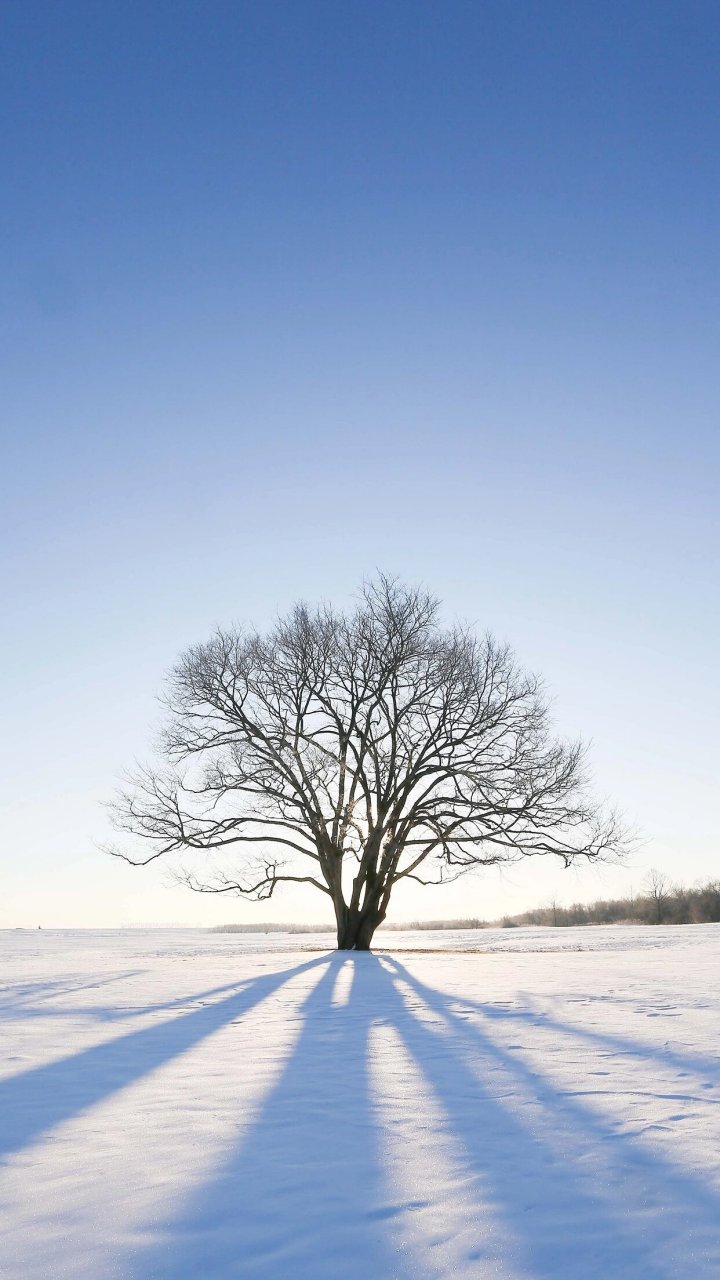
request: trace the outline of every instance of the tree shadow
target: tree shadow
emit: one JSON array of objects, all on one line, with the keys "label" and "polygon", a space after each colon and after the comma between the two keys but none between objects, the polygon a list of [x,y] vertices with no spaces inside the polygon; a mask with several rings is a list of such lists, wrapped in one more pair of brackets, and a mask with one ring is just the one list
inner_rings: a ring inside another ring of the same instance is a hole
[{"label": "tree shadow", "polygon": [[[142,975],[145,970],[129,970],[119,972],[91,982],[68,979],[52,980],[41,980],[23,983],[3,984],[0,988],[0,1013],[4,1017],[19,1017],[53,1015],[55,1010],[47,1010],[47,1002],[62,998],[80,991],[91,990]],[[62,1013],[67,1017],[67,1009],[62,1009]]]},{"label": "tree shadow", "polygon": [[546,1012],[525,1009],[499,1008],[495,1005],[486,1005],[463,997],[452,999],[451,1004],[474,1010],[490,1020],[515,1022],[527,1025],[540,1025],[561,1035],[586,1041],[606,1053],[650,1060],[675,1068],[685,1074],[692,1072],[705,1078],[705,1088],[709,1082],[712,1087],[720,1083],[720,1063],[717,1056],[678,1052],[664,1045],[662,1049],[631,1039],[606,1032],[601,1032],[575,1024],[568,1025],[554,1018]]},{"label": "tree shadow", "polygon": [[[719,1199],[697,1178],[629,1139],[618,1145],[616,1133],[600,1114],[568,1098],[453,1010],[458,1001],[419,982],[398,961],[364,955],[337,957],[302,1005],[303,1029],[282,1074],[233,1158],[198,1192],[189,1196],[174,1217],[124,1274],[136,1280],[229,1280],[273,1280],[290,1274],[298,1280],[368,1280],[395,1280],[441,1273],[429,1259],[412,1255],[412,1244],[400,1250],[389,1224],[415,1207],[389,1186],[380,1145],[381,1140],[369,1074],[368,1040],[377,1023],[394,1028],[431,1089],[458,1144],[464,1149],[465,1167],[508,1245],[508,1274],[543,1280],[585,1280],[599,1276],[622,1280],[678,1280],[678,1219],[684,1219],[693,1278],[717,1280]],[[333,983],[344,966],[351,966],[354,978],[349,1001],[338,1008],[331,1001]],[[481,1238],[456,1261],[469,1277],[485,1249]],[[409,1148],[401,1154],[411,1169],[415,1153]],[[664,1209],[673,1211],[666,1230],[660,1221]]]},{"label": "tree shadow", "polygon": [[[494,1187],[496,1201],[521,1245],[523,1262],[528,1274],[546,1280],[594,1275],[675,1280],[679,1261],[666,1255],[673,1236],[654,1215],[651,1231],[641,1227],[649,1214],[671,1209],[676,1223],[682,1217],[687,1259],[693,1258],[693,1277],[717,1277],[720,1258],[720,1198],[700,1179],[625,1134],[619,1144],[617,1130],[598,1112],[580,1103],[455,1012],[455,1005],[469,1005],[493,1020],[506,1016],[502,1010],[449,996],[417,980],[399,961],[385,957],[382,963],[394,975],[393,1019],[408,1048],[417,1061],[484,1179]],[[572,1260],[564,1262],[558,1232],[558,1206],[572,1205]],[[515,1089],[519,1108],[500,1107],[489,1086],[494,1076],[498,1087]],[[439,1020],[440,1035],[408,1006],[409,993]],[[555,1029],[572,1036],[578,1029],[554,1022]],[[528,1111],[525,1125],[517,1118],[519,1110]]]},{"label": "tree shadow", "polygon": [[[320,957],[285,970],[267,974],[242,984],[234,984],[232,994],[195,1008],[191,1011],[92,1046],[68,1057],[21,1072],[0,1082],[0,1157],[20,1151],[53,1127],[76,1116],[192,1048],[234,1019],[245,1014],[295,976],[327,961],[327,957]],[[165,1006],[148,1006],[147,1012]]]},{"label": "tree shadow", "polygon": [[[364,1280],[416,1280],[420,1273],[394,1251],[387,1237],[388,1197],[369,1083],[368,1034],[377,1014],[375,982],[367,982],[374,957],[336,956],[298,1011],[303,1020],[299,1037],[277,1083],[264,1100],[262,1111],[235,1155],[199,1193],[188,1198],[154,1244],[136,1260],[128,1274],[148,1280],[231,1280],[279,1280],[287,1275],[304,1280]],[[333,1003],[333,989],[349,967],[353,986],[348,1004]]]},{"label": "tree shadow", "polygon": [[[13,1152],[193,1048],[229,1022],[242,1017],[296,975],[326,966],[299,1009],[300,1031],[280,1075],[230,1158],[185,1198],[164,1225],[144,1229],[145,1246],[123,1259],[108,1245],[108,1274],[142,1280],[284,1280],[368,1280],[418,1280],[445,1275],[424,1245],[416,1248],[412,1214],[424,1205],[392,1187],[383,1150],[391,1142],[420,1194],[432,1183],[432,1171],[418,1168],[412,1142],[379,1122],[371,1060],[374,1028],[389,1028],[402,1043],[442,1113],[442,1130],[453,1138],[468,1225],[454,1254],[459,1276],[488,1275],[487,1233],[497,1227],[509,1276],[547,1280],[671,1280],[690,1273],[694,1280],[716,1280],[720,1270],[720,1201],[704,1180],[633,1137],[619,1134],[611,1121],[517,1056],[492,1032],[538,1016],[452,996],[422,983],[395,958],[359,955],[324,956],[235,985],[229,996],[222,986],[189,998],[212,1002],[0,1083],[0,1151]],[[651,1057],[649,1047],[596,1034],[616,1050]],[[562,1037],[585,1036],[584,1030],[551,1018],[540,1023]],[[350,991],[337,991],[351,977]]]},{"label": "tree shadow", "polygon": [[[82,990],[89,989],[105,983],[68,985],[59,982],[25,984],[17,995],[14,988],[5,988],[7,1000],[4,1004],[0,995],[0,1017],[5,1021],[39,1018],[46,1019],[76,1017],[112,1022],[134,1019],[139,1016],[185,1009],[230,993],[238,994],[248,986],[247,980],[240,980],[167,1000],[141,1005],[96,1004],[68,1005],[53,1005],[49,1003]],[[105,981],[118,981],[142,974],[144,969],[115,975]]]}]

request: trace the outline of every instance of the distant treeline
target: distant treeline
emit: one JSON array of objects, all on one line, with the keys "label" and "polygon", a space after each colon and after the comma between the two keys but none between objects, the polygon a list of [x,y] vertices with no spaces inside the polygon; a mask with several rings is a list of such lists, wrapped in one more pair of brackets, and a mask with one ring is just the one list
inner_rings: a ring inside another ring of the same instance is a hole
[{"label": "distant treeline", "polygon": [[466,929],[480,929],[492,927],[496,927],[499,922],[489,922],[475,918],[467,919],[419,921],[404,923],[386,923],[381,927],[385,930],[431,930],[436,931]]},{"label": "distant treeline", "polygon": [[213,927],[210,931],[214,933],[230,933],[249,934],[272,933],[307,934],[333,932],[333,927],[329,923],[321,924],[273,923],[231,923]]},{"label": "distant treeline", "polygon": [[[308,934],[333,932],[333,927],[330,923],[320,924],[275,923],[231,923],[213,927],[210,931],[216,933],[258,934],[269,933]],[[490,923],[476,919],[451,921],[445,920],[402,923],[386,923],[381,927],[386,930],[432,930],[455,929],[475,929],[491,927]]]},{"label": "distant treeline", "polygon": [[[529,926],[567,927],[585,925],[626,923],[657,924],[720,923],[720,880],[712,880],[691,888],[671,883],[660,873],[651,871],[645,890],[638,895],[620,899],[604,900],[564,907],[555,903],[494,921],[484,921],[477,918],[446,920],[418,921],[400,924],[391,923],[381,926],[386,930],[450,930]],[[273,924],[249,923],[218,926],[211,931],[222,933],[281,933],[302,934],[331,932],[331,925]]]},{"label": "distant treeline", "polygon": [[554,903],[519,914],[492,921],[466,919],[420,922],[404,925],[386,925],[385,928],[430,929],[468,929],[527,926],[566,927],[585,925],[625,923],[656,924],[720,923],[720,880],[712,880],[690,888],[672,883],[660,872],[651,872],[643,892],[627,898],[595,901],[589,904],[580,903],[565,907]]},{"label": "distant treeline", "polygon": [[646,889],[637,896],[562,907],[554,903],[513,917],[507,917],[498,923],[508,927],[527,925],[564,927],[588,924],[609,924],[626,922],[649,924],[684,924],[720,922],[720,880],[712,880],[691,888],[668,883],[663,876],[653,873]]}]

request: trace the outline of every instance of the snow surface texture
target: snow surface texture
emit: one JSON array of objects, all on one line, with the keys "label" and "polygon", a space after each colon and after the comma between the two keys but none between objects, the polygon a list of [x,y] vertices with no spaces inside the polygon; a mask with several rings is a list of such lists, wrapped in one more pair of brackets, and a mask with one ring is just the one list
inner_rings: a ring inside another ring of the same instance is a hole
[{"label": "snow surface texture", "polygon": [[[720,1062],[718,1057],[720,926],[380,934],[377,955],[327,955],[316,949],[329,939],[214,935],[198,931],[0,932],[0,1275],[5,1280],[286,1280],[490,1280],[717,1280],[720,1275]],[[408,948],[440,948],[423,956]]]}]

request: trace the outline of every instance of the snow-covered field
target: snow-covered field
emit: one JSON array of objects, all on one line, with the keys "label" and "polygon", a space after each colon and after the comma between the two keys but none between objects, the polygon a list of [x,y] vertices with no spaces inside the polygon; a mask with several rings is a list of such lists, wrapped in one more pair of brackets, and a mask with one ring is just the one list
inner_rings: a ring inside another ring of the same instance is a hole
[{"label": "snow-covered field", "polygon": [[342,956],[322,952],[328,938],[226,935],[189,931],[0,932],[0,1275],[5,1280],[215,1280],[438,1280],[442,1277],[512,1280],[719,1280],[720,1263],[720,926],[651,929],[607,928],[378,935],[378,955]]}]

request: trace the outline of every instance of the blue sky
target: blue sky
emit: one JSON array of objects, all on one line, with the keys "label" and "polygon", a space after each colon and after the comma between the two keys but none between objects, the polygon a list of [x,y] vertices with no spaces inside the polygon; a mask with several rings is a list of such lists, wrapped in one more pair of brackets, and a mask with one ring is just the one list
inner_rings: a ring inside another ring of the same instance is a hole
[{"label": "blue sky", "polygon": [[718,770],[717,580],[720,12],[714,3],[395,3],[44,3],[10,0],[0,14],[3,200],[0,204],[3,632],[3,882],[0,925],[318,917],[315,898],[289,893],[269,909],[200,899],[101,857],[92,843],[106,833],[101,804],[124,765],[148,749],[162,675],[182,648],[228,620],[268,621],[298,596],[344,601],[376,565],[433,588],[448,610],[510,639],[524,663],[546,674],[560,729],[592,738],[597,789],[618,799],[646,841],[629,869],[564,873],[541,864],[465,882],[434,900],[408,889],[397,915],[500,914],[542,901],[623,892],[653,864],[687,880],[720,873],[715,817]]}]

